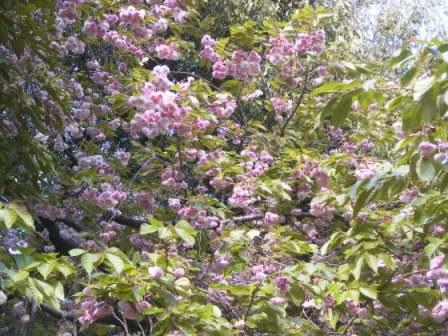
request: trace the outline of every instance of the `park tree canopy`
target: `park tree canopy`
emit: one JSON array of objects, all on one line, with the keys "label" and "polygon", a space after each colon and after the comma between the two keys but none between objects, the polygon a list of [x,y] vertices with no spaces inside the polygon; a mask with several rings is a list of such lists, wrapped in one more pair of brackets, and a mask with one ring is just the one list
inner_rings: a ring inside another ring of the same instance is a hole
[{"label": "park tree canopy", "polygon": [[448,324],[448,260],[444,260],[448,249],[448,49],[445,25],[427,30],[433,11],[440,4],[430,1],[424,13],[415,5],[398,25],[393,27],[394,11],[373,28],[369,14],[388,8],[386,2],[368,2],[318,1],[94,0],[3,0],[0,4],[0,335],[168,335],[172,336],[257,335],[442,335]]}]

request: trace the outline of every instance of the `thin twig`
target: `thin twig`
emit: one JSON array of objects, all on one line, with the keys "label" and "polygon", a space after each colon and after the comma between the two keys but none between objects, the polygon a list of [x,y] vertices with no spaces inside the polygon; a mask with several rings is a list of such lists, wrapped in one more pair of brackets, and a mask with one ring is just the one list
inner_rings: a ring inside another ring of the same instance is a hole
[{"label": "thin twig", "polygon": [[259,287],[260,289],[259,284],[253,291],[251,295],[248,307],[244,317],[244,322],[246,322],[253,304],[255,300],[255,296],[259,289]]},{"label": "thin twig", "polygon": [[309,71],[308,67],[306,68],[305,69],[305,75],[303,84],[301,92],[298,101],[296,105],[287,118],[281,130],[280,134],[283,138],[286,129],[293,116],[295,115],[303,100],[305,93],[308,81],[308,77]]},{"label": "thin twig", "polygon": [[126,336],[130,336],[127,326],[124,321],[123,321],[117,316],[115,312],[112,312],[112,314],[116,320],[120,323],[123,328],[125,332]]}]

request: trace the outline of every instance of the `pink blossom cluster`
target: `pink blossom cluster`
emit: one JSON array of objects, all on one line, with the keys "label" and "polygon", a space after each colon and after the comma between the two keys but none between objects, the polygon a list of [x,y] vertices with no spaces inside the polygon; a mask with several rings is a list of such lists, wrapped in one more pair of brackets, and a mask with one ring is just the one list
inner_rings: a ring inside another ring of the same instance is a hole
[{"label": "pink blossom cluster", "polygon": [[317,203],[312,203],[310,207],[310,214],[323,220],[328,222],[332,220],[334,216],[336,209],[333,205],[321,203],[315,202]]},{"label": "pink blossom cluster", "polygon": [[417,188],[413,187],[412,187],[404,190],[400,195],[399,200],[404,203],[409,203],[417,197],[419,193],[419,191]]},{"label": "pink blossom cluster", "polygon": [[139,59],[143,59],[145,54],[143,50],[132,42],[130,38],[114,30],[110,30],[104,35],[103,40],[112,44],[117,48],[128,52],[133,55]]},{"label": "pink blossom cluster", "polygon": [[131,121],[129,127],[129,132],[133,137],[137,137],[142,134],[149,138],[164,134],[172,134],[175,132],[186,135],[190,134],[192,126],[201,126],[194,123],[190,125],[182,121],[188,114],[191,108],[188,106],[181,106],[180,96],[174,92],[170,91],[169,88],[172,83],[168,78],[169,68],[166,66],[156,66],[151,73],[156,77],[153,81],[145,83],[141,91],[142,95],[134,96],[129,99],[129,103],[137,108],[141,112],[137,113]]},{"label": "pink blossom cluster", "polygon": [[[434,155],[434,160],[443,164],[447,164],[448,162],[448,142],[444,141],[440,141],[436,144],[429,142],[424,141],[419,144],[419,151],[422,158],[428,158],[433,155],[434,154]],[[435,155],[435,152],[438,151]]]},{"label": "pink blossom cluster", "polygon": [[309,182],[310,178],[314,179],[316,185],[322,188],[326,188],[330,182],[330,178],[325,170],[319,167],[318,166],[318,162],[314,160],[309,160],[304,163],[300,169],[295,169],[291,174],[292,179],[298,179],[301,183],[296,186],[297,193],[300,193],[299,199],[302,199],[307,196],[310,191],[311,193],[311,186]]},{"label": "pink blossom cluster", "polygon": [[359,180],[365,180],[370,179],[375,176],[376,172],[376,168],[374,164],[370,163],[362,162],[364,163],[359,164],[355,172],[355,177]]},{"label": "pink blossom cluster", "polygon": [[79,322],[84,325],[91,324],[100,319],[108,316],[113,313],[113,307],[105,302],[97,302],[95,297],[89,297],[84,299],[81,303],[81,308],[83,312],[82,316],[79,318]]},{"label": "pink blossom cluster", "polygon": [[110,28],[110,24],[106,21],[102,21],[98,23],[91,17],[90,17],[85,21],[82,32],[91,37],[93,37],[102,38]]},{"label": "pink blossom cluster", "polygon": [[129,236],[129,240],[131,244],[135,246],[137,248],[143,251],[150,251],[153,247],[153,245],[151,241],[145,236],[137,234],[133,234]]},{"label": "pink blossom cluster", "polygon": [[209,182],[211,186],[217,190],[223,190],[229,187],[233,184],[233,180],[229,177],[216,176]]},{"label": "pink blossom cluster", "polygon": [[79,153],[75,155],[77,159],[77,165],[72,169],[75,171],[80,171],[88,169],[95,167],[100,175],[109,175],[113,174],[113,169],[110,165],[104,158],[102,155],[87,155],[83,153]]},{"label": "pink blossom cluster", "polygon": [[206,59],[213,63],[213,77],[220,79],[224,79],[228,76],[232,76],[239,80],[246,80],[253,76],[258,75],[261,71],[261,56],[255,51],[246,52],[246,51],[239,49],[234,51],[230,59],[219,56],[213,48],[217,42],[208,35],[204,35],[201,41],[203,48],[200,53],[201,57]]},{"label": "pink blossom cluster", "polygon": [[61,208],[43,203],[39,203],[34,206],[34,209],[37,215],[41,217],[47,218],[53,221],[59,219],[64,219],[65,217],[65,212],[64,208]]},{"label": "pink blossom cluster", "polygon": [[198,158],[197,165],[200,167],[204,165],[210,161],[212,161],[222,157],[226,154],[223,150],[219,149],[207,152],[206,151],[201,149],[202,150],[195,150],[194,158]]},{"label": "pink blossom cluster", "polygon": [[266,171],[267,171],[274,160],[272,156],[268,151],[264,150],[258,152],[255,146],[250,145],[243,149],[240,154],[243,159],[240,165],[245,169],[244,173],[237,176],[238,180],[245,180],[250,177],[256,177],[262,175]]},{"label": "pink blossom cluster", "polygon": [[257,264],[259,265],[252,266],[251,269],[251,280],[254,281],[258,282],[263,281],[270,275],[276,272],[277,271],[277,267],[275,265],[271,264]]},{"label": "pink blossom cluster", "polygon": [[180,23],[184,22],[188,14],[182,7],[185,5],[185,1],[181,0],[171,0],[157,1],[153,0],[148,2],[152,5],[150,9],[151,15],[157,18],[164,16],[171,15],[176,23]]},{"label": "pink blossom cluster", "polygon": [[362,319],[364,319],[368,317],[368,309],[364,307],[362,307],[357,303],[353,300],[349,300],[345,302],[345,304],[347,309],[350,314],[357,316]]},{"label": "pink blossom cluster", "polygon": [[120,161],[124,166],[127,166],[131,157],[131,155],[130,153],[125,151],[121,149],[119,149],[114,153],[114,157]]},{"label": "pink blossom cluster", "polygon": [[146,210],[146,211],[151,212],[155,209],[156,205],[156,202],[154,196],[150,193],[142,191],[139,192],[135,194],[135,200],[139,206]]},{"label": "pink blossom cluster", "polygon": [[436,283],[439,288],[443,293],[448,292],[448,269],[444,268],[445,255],[440,255],[435,257],[430,261],[430,265],[429,270],[426,274],[426,278],[430,280],[431,282]]},{"label": "pink blossom cluster", "polygon": [[284,113],[289,114],[292,110],[292,100],[288,100],[286,101],[283,99],[279,97],[273,97],[272,99],[271,97],[271,102],[277,115],[281,115]]},{"label": "pink blossom cluster", "polygon": [[419,150],[422,157],[425,158],[429,157],[437,148],[437,145],[433,144],[429,142],[421,142],[419,145]]},{"label": "pink blossom cluster", "polygon": [[323,51],[325,44],[325,31],[319,30],[310,34],[302,33],[299,34],[294,46],[296,51],[301,54],[310,53],[315,53],[319,54]]},{"label": "pink blossom cluster", "polygon": [[164,43],[166,44],[161,44],[159,45],[155,48],[156,54],[159,59],[172,60],[178,60],[179,58],[180,57],[175,44],[172,43],[168,44]]},{"label": "pink blossom cluster", "polygon": [[[106,92],[111,95],[119,93],[121,89],[121,85],[115,77],[111,75],[106,71],[103,70],[99,64],[95,61],[89,61],[86,65],[89,72],[90,79],[96,84],[104,86]],[[99,110],[100,113],[105,113],[109,111],[109,107],[105,106]]]},{"label": "pink blossom cluster", "polygon": [[448,318],[448,300],[444,299],[437,303],[433,308],[430,314],[431,317],[436,321],[440,323],[441,323],[445,322]]},{"label": "pink blossom cluster", "polygon": [[340,128],[336,128],[332,126],[327,129],[327,133],[331,141],[333,141],[337,143],[342,143],[345,139],[344,133],[342,129]]},{"label": "pink blossom cluster", "polygon": [[233,52],[231,59],[225,60],[219,60],[213,64],[213,71],[212,76],[218,79],[223,79],[228,76],[232,76],[239,80],[245,81],[249,79],[250,77],[258,75],[261,71],[261,57],[256,51],[252,51],[248,52],[241,50],[237,50]]},{"label": "pink blossom cluster", "polygon": [[[279,67],[278,76],[287,84],[292,87],[296,87],[300,81],[300,77],[304,75],[304,69],[298,61],[298,55],[303,55],[311,53],[315,53],[319,54],[323,51],[325,43],[325,35],[324,31],[320,30],[319,31],[309,34],[302,33],[298,35],[297,39],[292,42],[282,35],[270,38],[270,47],[265,58],[271,63]],[[316,73],[319,77],[313,79],[313,83],[317,85],[323,82],[323,78],[326,74],[326,67],[322,65],[316,68]]]},{"label": "pink blossom cluster", "polygon": [[281,293],[286,293],[289,289],[290,282],[288,278],[284,276],[277,276],[275,279],[275,284],[277,288],[277,290]]},{"label": "pink blossom cluster", "polygon": [[84,3],[85,0],[65,0],[61,1],[56,2],[59,4],[58,9],[58,16],[62,19],[67,23],[72,22],[79,17],[79,13],[77,10],[77,6],[80,4]]},{"label": "pink blossom cluster", "polygon": [[[93,107],[93,105],[89,98],[90,97],[84,97],[86,98],[82,100],[83,101],[79,100],[73,102],[72,114],[74,118],[80,121],[87,121],[92,123],[92,124],[96,122],[96,116],[92,115],[91,110]],[[83,136],[80,136],[75,134],[77,133],[73,134],[75,138],[79,138]],[[76,124],[72,124],[74,125],[80,127]]]},{"label": "pink blossom cluster", "polygon": [[179,209],[177,213],[184,218],[189,220],[190,223],[195,227],[199,229],[213,229],[219,226],[219,218],[215,216],[209,216],[206,209],[201,209],[197,207],[189,205],[191,206],[186,206]]},{"label": "pink blossom cluster", "polygon": [[86,190],[82,193],[82,197],[87,201],[100,207],[106,210],[111,210],[117,207],[119,204],[127,199],[127,193],[121,190],[114,188],[110,183],[104,183],[100,185],[100,189],[96,188],[91,188]]},{"label": "pink blossom cluster", "polygon": [[169,167],[163,170],[161,174],[162,185],[165,186],[172,188],[176,190],[181,190],[185,189],[189,186],[188,185],[185,181],[186,177],[184,173],[178,170],[174,170],[173,168]]},{"label": "pink blossom cluster", "polygon": [[215,100],[207,107],[209,111],[219,118],[226,118],[230,117],[233,113],[236,107],[236,102],[230,94],[224,93],[220,93],[216,94],[216,100]]},{"label": "pink blossom cluster", "polygon": [[143,9],[139,10],[132,6],[130,6],[126,8],[121,8],[119,14],[119,18],[122,23],[131,26],[136,26],[142,24],[144,20],[146,13],[147,12]]},{"label": "pink blossom cluster", "polygon": [[109,222],[103,221],[100,224],[101,228],[102,226],[102,231],[99,235],[102,240],[106,242],[112,241],[112,240],[116,238],[117,234],[117,232],[123,229],[123,226],[113,221]]},{"label": "pink blossom cluster", "polygon": [[216,41],[208,35],[204,35],[201,40],[201,45],[202,43],[203,48],[200,53],[200,56],[208,60],[213,63],[218,62],[216,61],[220,60],[220,56],[218,55],[214,49],[214,47],[216,43]]},{"label": "pink blossom cluster", "polygon": [[83,54],[85,50],[85,44],[79,40],[76,36],[70,36],[65,43],[65,45],[64,45],[66,50],[71,52],[75,54]]},{"label": "pink blossom cluster", "polygon": [[270,40],[271,47],[268,51],[266,59],[273,64],[277,65],[281,65],[287,63],[290,57],[294,55],[297,51],[297,50],[293,43],[289,42],[287,38],[283,36],[279,36],[275,37],[271,37]]},{"label": "pink blossom cluster", "polygon": [[276,213],[268,211],[268,212],[265,213],[263,220],[263,225],[267,225],[278,224],[282,223],[285,221],[285,217]]},{"label": "pink blossom cluster", "polygon": [[255,186],[242,183],[234,186],[232,194],[228,201],[231,206],[237,208],[246,208],[256,201],[256,199],[254,193],[254,187]]}]

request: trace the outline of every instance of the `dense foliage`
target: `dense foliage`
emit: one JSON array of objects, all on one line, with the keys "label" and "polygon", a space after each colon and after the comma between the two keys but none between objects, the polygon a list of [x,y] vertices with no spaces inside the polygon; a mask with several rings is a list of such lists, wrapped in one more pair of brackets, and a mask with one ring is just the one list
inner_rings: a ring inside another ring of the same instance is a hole
[{"label": "dense foliage", "polygon": [[[160,0],[58,0],[21,1],[5,0],[0,5],[0,152],[0,219],[2,243],[0,257],[0,333],[34,335],[442,335],[448,324],[448,273],[446,220],[448,203],[448,44],[438,40],[407,44],[389,60],[373,65],[344,58],[333,13],[314,4],[286,2],[249,2],[249,7],[240,1]],[[219,12],[228,1],[238,18]]]}]

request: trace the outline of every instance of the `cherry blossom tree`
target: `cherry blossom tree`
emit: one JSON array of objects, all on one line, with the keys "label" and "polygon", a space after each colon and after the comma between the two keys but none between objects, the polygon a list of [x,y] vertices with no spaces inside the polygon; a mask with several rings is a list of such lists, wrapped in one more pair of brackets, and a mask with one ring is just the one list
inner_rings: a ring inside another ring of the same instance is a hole
[{"label": "cherry blossom tree", "polygon": [[[341,60],[338,51],[331,11],[315,4],[286,12],[287,18],[237,22],[224,29],[212,29],[205,19],[210,4],[197,0],[44,0],[2,3],[0,17],[0,118],[1,178],[0,329],[3,333],[33,335],[279,335],[442,335],[448,319],[448,270],[445,255],[448,248],[446,229],[448,166],[447,112],[448,108],[448,44],[437,40],[404,49],[382,64]],[[398,78],[392,80],[381,71],[386,68]]]}]

